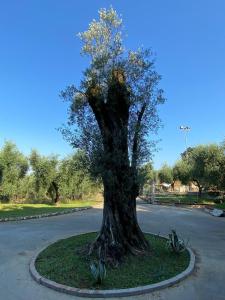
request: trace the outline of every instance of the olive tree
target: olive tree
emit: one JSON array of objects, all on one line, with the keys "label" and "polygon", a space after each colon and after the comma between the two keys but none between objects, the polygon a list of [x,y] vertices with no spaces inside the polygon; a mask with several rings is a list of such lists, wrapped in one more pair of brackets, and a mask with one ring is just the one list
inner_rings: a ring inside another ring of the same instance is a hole
[{"label": "olive tree", "polygon": [[182,159],[174,166],[174,173],[176,178],[181,180],[185,184],[191,181],[198,187],[199,191],[199,197],[201,197],[203,189],[211,187],[219,187],[220,183],[222,179],[222,163],[224,159],[224,150],[221,146],[214,144],[207,145],[201,145],[194,147],[190,147],[181,155]]},{"label": "olive tree", "polygon": [[161,168],[158,171],[158,176],[160,183],[166,182],[164,183],[172,183],[173,181],[173,170],[170,166],[165,163],[166,164],[163,164]]},{"label": "olive tree", "polygon": [[0,195],[2,199],[12,200],[16,200],[18,198],[19,190],[21,184],[28,170],[28,161],[26,157],[17,149],[16,145],[7,140],[0,151]]},{"label": "olive tree", "polygon": [[151,162],[149,162],[144,164],[138,168],[138,175],[139,193],[141,195],[143,195],[144,190],[147,186],[150,187],[150,186],[156,179],[157,174],[155,170],[154,170]]},{"label": "olive tree", "polygon": [[53,203],[57,204],[59,201],[59,179],[60,175],[58,171],[58,161],[57,156],[53,155],[48,157],[42,156],[35,150],[32,150],[30,157],[30,164],[32,168],[34,180],[36,196],[40,198],[45,196],[48,195],[51,197]]},{"label": "olive tree", "polygon": [[219,162],[219,167],[220,173],[219,171],[218,187],[220,189],[223,191],[225,191],[225,142],[224,140],[221,146],[221,151],[222,153],[221,158]]},{"label": "olive tree", "polygon": [[91,178],[90,173],[88,169],[88,163],[86,155],[83,151],[77,151],[77,152],[64,158],[60,163],[59,170],[60,175],[59,186],[60,193],[64,198],[74,200],[74,199],[83,198],[84,194],[89,194],[90,192],[95,193],[99,190],[99,183]]},{"label": "olive tree", "polygon": [[61,94],[64,99],[70,102],[68,125],[62,129],[64,136],[73,146],[84,150],[89,158],[91,171],[102,178],[104,189],[104,204],[102,225],[98,236],[89,249],[89,253],[96,251],[102,259],[117,263],[126,253],[140,254],[149,250],[149,245],[137,222],[136,205],[136,197],[139,191],[137,170],[139,165],[149,157],[149,150],[151,145],[148,138],[150,132],[156,132],[160,124],[157,112],[157,106],[164,102],[162,90],[158,88],[160,77],[154,67],[154,58],[150,50],[125,51],[122,39],[122,20],[113,8],[107,10],[102,8],[99,12],[99,20],[93,20],[86,31],[79,34],[83,44],[82,53],[90,58],[90,65],[85,71],[79,88],[73,85],[66,88]]}]

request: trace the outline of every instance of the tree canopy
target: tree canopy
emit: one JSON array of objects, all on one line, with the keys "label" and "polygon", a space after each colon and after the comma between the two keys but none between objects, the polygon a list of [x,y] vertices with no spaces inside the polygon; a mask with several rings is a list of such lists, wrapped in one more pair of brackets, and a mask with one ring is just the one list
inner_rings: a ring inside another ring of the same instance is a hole
[{"label": "tree canopy", "polygon": [[58,169],[58,164],[59,164],[57,156],[53,155],[48,157],[42,156],[35,150],[34,149],[31,153],[30,158],[30,163],[33,171],[36,193],[39,195],[43,195],[47,193],[49,193],[50,197],[52,198],[53,202],[57,203],[59,200],[59,181],[60,175]]},{"label": "tree canopy", "polygon": [[98,180],[94,180],[90,173],[88,169],[89,165],[87,157],[84,152],[78,150],[77,152],[64,158],[61,162],[59,168],[60,177],[59,184],[60,190],[60,194],[63,194],[67,198],[72,200],[81,198],[83,194],[93,193],[96,191],[100,190],[101,184]]},{"label": "tree canopy", "polygon": [[138,178],[140,195],[143,195],[144,189],[144,187],[148,186],[148,191],[150,186],[156,180],[157,175],[156,172],[153,168],[153,166],[151,162],[149,162],[144,164],[139,168],[138,173]]},{"label": "tree canopy", "polygon": [[173,170],[170,166],[165,163],[164,163],[161,168],[160,168],[158,172],[158,176],[160,183],[172,183],[173,181]]},{"label": "tree canopy", "polygon": [[28,170],[28,162],[26,157],[17,149],[16,145],[11,142],[7,141],[4,145],[0,152],[0,194],[4,199],[17,198],[19,193],[20,188],[22,181],[26,174]]},{"label": "tree canopy", "polygon": [[[155,58],[151,50],[139,48],[135,51],[125,51],[123,44],[123,39],[122,20],[113,8],[108,9],[100,9],[99,14],[99,20],[93,20],[89,25],[88,30],[78,34],[83,44],[81,53],[91,58],[90,66],[85,71],[79,88],[73,85],[68,86],[61,94],[64,100],[69,101],[70,105],[69,117],[67,125],[61,129],[64,136],[73,146],[84,150],[89,157],[92,171],[96,171],[101,173],[101,162],[103,150],[103,143],[99,125],[90,102],[90,95],[95,96],[94,101],[98,100],[98,104],[107,107],[110,101],[109,93],[116,76],[120,83],[126,87],[127,99],[129,103],[128,134],[128,142],[130,163],[136,167],[145,161],[149,161],[151,154],[151,150],[154,142],[149,140],[149,133],[156,133],[160,123],[156,107],[164,102],[163,93],[162,89],[158,88],[158,84],[161,78],[159,74],[155,71],[154,62]],[[123,106],[122,101],[120,99],[118,105]]]},{"label": "tree canopy", "polygon": [[201,145],[194,147],[190,147],[180,156],[182,157],[180,161],[178,161],[174,168],[175,177],[181,180],[185,184],[191,181],[197,185],[199,189],[199,196],[201,196],[201,192],[203,188],[217,187],[218,188],[223,180],[223,173],[222,169],[224,164],[224,147],[214,144],[210,144],[208,145]]},{"label": "tree canopy", "polygon": [[88,160],[84,152],[78,151],[60,160],[57,155],[52,155],[46,156],[42,155],[36,150],[32,150],[30,155],[27,157],[17,149],[16,145],[10,142],[6,142],[0,150],[0,201],[13,201],[42,202],[48,202],[57,203],[60,199],[66,201],[80,199],[91,193],[94,195],[100,191],[101,187],[101,183],[96,181],[91,175],[87,166]]}]

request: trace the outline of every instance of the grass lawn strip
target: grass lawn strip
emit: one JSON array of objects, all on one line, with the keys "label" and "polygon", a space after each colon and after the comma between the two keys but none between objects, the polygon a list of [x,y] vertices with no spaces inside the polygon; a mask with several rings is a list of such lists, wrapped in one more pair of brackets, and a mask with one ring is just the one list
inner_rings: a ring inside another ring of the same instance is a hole
[{"label": "grass lawn strip", "polygon": [[[90,271],[90,260],[85,255],[79,254],[78,250],[95,238],[96,233],[89,233],[58,241],[51,245],[41,252],[36,261],[36,267],[40,275],[58,283],[77,288],[98,289],[116,289],[136,287],[156,283],[168,279],[182,272],[188,267],[190,259],[188,251],[186,251],[178,255],[173,253],[166,248],[166,240],[163,238],[149,234],[146,234],[147,239],[150,241],[152,248],[151,254],[144,256],[128,256],[119,268],[113,268],[107,267],[107,272],[105,282],[100,286],[96,286]],[[96,258],[92,257],[93,261]]]},{"label": "grass lawn strip", "polygon": [[216,204],[215,208],[221,209],[225,211],[225,203],[220,203],[222,204]]},{"label": "grass lawn strip", "polygon": [[213,199],[209,199],[199,198],[197,196],[183,195],[165,195],[161,194],[163,195],[156,195],[155,199],[159,201],[159,202],[170,203],[174,203],[191,204],[214,204],[214,203]]},{"label": "grass lawn strip", "polygon": [[16,218],[20,218],[32,216],[45,215],[63,212],[67,213],[71,211],[71,213],[74,209],[79,208],[88,207],[93,205],[96,203],[93,201],[78,201],[71,203],[67,204],[63,204],[63,203],[58,206],[43,204],[0,204],[0,219],[5,219],[9,218],[11,219]]},{"label": "grass lawn strip", "polygon": [[216,208],[220,209],[225,210],[225,202],[223,203],[217,203],[218,200],[214,199],[210,199],[198,198],[197,196],[183,195],[166,195],[161,194],[163,195],[156,195],[155,199],[160,203],[165,203],[172,204],[176,203],[177,204],[183,204],[192,205],[196,204],[203,205],[208,205],[212,207],[212,208]]}]

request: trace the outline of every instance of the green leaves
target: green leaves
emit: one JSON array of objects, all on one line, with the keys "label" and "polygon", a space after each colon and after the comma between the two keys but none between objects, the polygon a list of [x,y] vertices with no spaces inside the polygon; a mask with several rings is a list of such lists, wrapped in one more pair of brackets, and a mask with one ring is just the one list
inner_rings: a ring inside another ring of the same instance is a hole
[{"label": "green leaves", "polygon": [[[79,88],[76,88],[72,85],[66,88],[61,94],[64,99],[70,102],[69,114],[67,124],[61,131],[65,139],[74,147],[84,150],[87,155],[92,166],[92,173],[98,176],[102,175],[103,169],[102,167],[104,159],[104,147],[100,128],[93,111],[93,102],[99,107],[104,103],[106,108],[109,104],[113,85],[114,76],[116,72],[122,73],[123,81],[123,85],[119,79],[120,84],[127,92],[126,103],[129,103],[128,142],[129,159],[132,165],[136,167],[149,160],[156,141],[150,141],[148,134],[152,132],[156,133],[161,124],[159,118],[157,109],[160,104],[164,103],[163,90],[157,87],[161,77],[156,71],[154,65],[155,60],[153,52],[149,49],[138,48],[136,51],[125,51],[123,44],[123,34],[122,19],[112,7],[108,9],[101,9],[97,20],[94,19],[89,25],[87,30],[78,34],[83,44],[81,52],[91,58],[90,64],[83,74],[84,75]],[[120,99],[116,114],[118,115],[125,101],[117,94],[112,97]]]},{"label": "green leaves", "polygon": [[173,181],[173,169],[165,163],[158,172],[158,177],[160,181],[160,183],[172,183]]},{"label": "green leaves", "polygon": [[175,165],[173,169],[173,175],[175,180],[179,180],[184,184],[188,184],[191,180],[191,167],[187,162],[183,160],[179,160]]},{"label": "green leaves", "polygon": [[5,199],[16,198],[19,196],[20,190],[20,186],[28,170],[28,161],[26,157],[17,149],[16,145],[11,142],[7,141],[4,145],[0,152],[0,197]]},{"label": "green leaves", "polygon": [[74,200],[90,193],[96,194],[99,190],[100,184],[90,176],[90,167],[88,159],[84,152],[79,151],[72,155],[61,160],[58,159],[57,155],[43,156],[39,154],[36,150],[32,150],[29,158],[25,157],[12,142],[6,142],[0,151],[0,200],[8,201],[27,200],[37,202],[49,202],[50,198],[54,202],[61,197],[61,198]]},{"label": "green leaves", "polygon": [[99,10],[99,20],[97,21],[94,19],[89,25],[87,30],[78,34],[78,35],[83,43],[83,45],[81,53],[91,56],[93,65],[98,68],[98,67],[103,66],[109,62],[109,60],[114,60],[123,53],[121,28],[122,23],[122,19],[118,15],[116,11],[111,7],[109,10],[103,8]]},{"label": "green leaves", "polygon": [[195,147],[189,148],[181,155],[182,159],[175,164],[174,170],[174,174],[176,179],[181,179],[182,183],[186,184],[190,181],[195,181],[200,186],[206,188],[215,187],[219,188],[222,187],[222,179],[221,175],[223,171],[225,159],[224,148],[221,146],[214,144],[209,144],[207,145],[200,145]]},{"label": "green leaves", "polygon": [[30,157],[30,162],[32,169],[33,173],[32,173],[34,178],[35,190],[37,198],[46,198],[46,195],[49,190],[51,192],[49,193],[53,196],[51,187],[53,182],[57,182],[59,177],[58,168],[59,161],[56,155],[46,156],[41,156],[36,150],[32,150]]}]

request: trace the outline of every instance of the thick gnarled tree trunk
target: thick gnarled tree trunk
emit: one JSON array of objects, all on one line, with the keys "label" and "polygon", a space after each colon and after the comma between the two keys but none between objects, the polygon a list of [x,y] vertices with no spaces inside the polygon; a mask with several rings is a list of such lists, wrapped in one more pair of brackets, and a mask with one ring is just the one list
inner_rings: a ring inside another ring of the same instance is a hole
[{"label": "thick gnarled tree trunk", "polygon": [[[104,184],[104,205],[102,226],[98,237],[94,245],[94,246],[99,248],[101,257],[114,263],[120,261],[122,257],[128,253],[135,254],[143,254],[149,247],[148,243],[145,238],[137,222],[136,207],[136,200],[131,191],[125,191],[118,187],[116,183],[115,188],[113,191],[112,186],[108,187],[107,184]],[[115,177],[111,177],[111,180],[119,180],[115,174]]]},{"label": "thick gnarled tree trunk", "polygon": [[102,176],[104,188],[104,205],[102,226],[99,234],[96,240],[92,245],[89,252],[97,251],[102,259],[110,261],[114,264],[119,262],[123,256],[128,253],[137,254],[143,253],[149,249],[149,245],[137,222],[136,207],[136,200],[138,188],[136,177],[136,165],[130,165],[128,153],[128,136],[129,104],[129,94],[126,88],[121,74],[116,73],[110,86],[106,103],[102,101],[97,88],[90,90],[88,100],[94,113],[100,129],[102,137],[104,149],[103,162],[103,172]]}]

